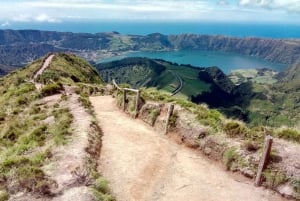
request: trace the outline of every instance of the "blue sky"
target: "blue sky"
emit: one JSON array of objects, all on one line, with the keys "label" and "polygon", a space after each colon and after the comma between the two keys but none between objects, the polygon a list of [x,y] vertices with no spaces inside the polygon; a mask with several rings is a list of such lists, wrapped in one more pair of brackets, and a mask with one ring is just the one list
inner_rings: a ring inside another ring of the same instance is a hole
[{"label": "blue sky", "polygon": [[34,0],[1,0],[0,5],[0,24],[2,28],[17,22],[36,22],[59,23],[66,21],[103,20],[108,21],[112,20],[121,21],[157,21],[161,22],[184,21],[201,21],[208,22],[212,21],[221,22],[223,21],[228,22],[277,23],[300,24],[300,0],[203,0],[109,0],[50,0],[46,1]]}]

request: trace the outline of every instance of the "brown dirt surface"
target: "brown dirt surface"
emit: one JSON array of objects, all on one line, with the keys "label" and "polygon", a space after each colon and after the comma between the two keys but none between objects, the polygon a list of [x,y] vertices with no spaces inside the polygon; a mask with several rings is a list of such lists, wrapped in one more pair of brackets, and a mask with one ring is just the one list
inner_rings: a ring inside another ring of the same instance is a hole
[{"label": "brown dirt surface", "polygon": [[109,96],[102,96],[100,97],[89,97],[92,103],[96,112],[96,116],[103,131],[103,141],[101,153],[99,170],[109,181],[114,194],[118,201],[180,201],[184,200],[189,201],[272,201],[281,201],[285,199],[272,191],[254,187],[252,182],[239,181],[233,178],[229,173],[225,171],[194,151],[176,143],[165,136],[156,132],[149,126],[140,120],[134,120],[119,110],[116,105],[113,98]]},{"label": "brown dirt surface", "polygon": [[[53,151],[53,157],[52,162],[44,167],[46,174],[57,183],[57,187],[52,191],[60,195],[52,199],[55,201],[78,200],[84,201],[93,200],[93,197],[91,191],[88,191],[84,184],[76,183],[76,179],[74,176],[73,172],[77,170],[83,171],[86,170],[87,154],[85,150],[89,145],[88,135],[92,118],[90,114],[88,114],[82,105],[78,102],[79,95],[75,94],[71,94],[67,103],[69,109],[73,116],[73,122],[71,126],[73,135],[68,138],[68,143],[65,145],[56,147]],[[73,199],[76,197],[78,199]]]},{"label": "brown dirt surface", "polygon": [[50,64],[54,56],[54,54],[51,54],[45,61],[43,64],[43,65],[36,73],[33,77],[33,80],[30,81],[34,83],[36,88],[39,89],[43,88],[42,87],[42,84],[41,83],[37,83],[36,81],[37,77],[43,73]]}]

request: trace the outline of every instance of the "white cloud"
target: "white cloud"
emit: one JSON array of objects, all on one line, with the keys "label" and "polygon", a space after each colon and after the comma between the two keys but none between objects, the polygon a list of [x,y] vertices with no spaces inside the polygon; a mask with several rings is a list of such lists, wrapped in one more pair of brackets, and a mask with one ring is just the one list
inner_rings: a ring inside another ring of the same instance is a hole
[{"label": "white cloud", "polygon": [[300,13],[300,0],[239,0],[239,3],[237,3],[241,6],[256,7],[271,9],[282,10],[284,10],[290,12],[296,12]]},{"label": "white cloud", "polygon": [[30,16],[26,14],[18,14],[20,15],[13,16],[11,20],[18,22],[29,22],[30,20]]},{"label": "white cloud", "polygon": [[5,22],[1,24],[1,27],[5,27],[11,25],[9,21],[5,21]]},{"label": "white cloud", "polygon": [[39,0],[9,0],[1,1],[0,14],[1,21],[36,22],[48,22],[53,23],[63,21],[78,20],[141,20],[166,21],[176,21],[180,20],[193,21],[261,21],[286,21],[300,23],[299,19],[300,9],[300,0],[218,0],[214,1],[206,0],[49,0],[45,1]]},{"label": "white cloud", "polygon": [[34,15],[22,14],[12,17],[11,20],[17,22],[29,22],[33,21],[38,22],[43,22],[56,23],[61,21],[58,19],[52,18],[50,17],[46,14],[42,13],[43,14]]},{"label": "white cloud", "polygon": [[227,0],[219,0],[218,3],[219,5],[223,6],[224,5],[228,5],[229,4]]},{"label": "white cloud", "polygon": [[39,14],[38,16],[34,17],[34,20],[38,22],[48,22],[52,23],[59,22],[61,21],[54,18],[49,17],[48,15],[43,13],[44,14]]}]

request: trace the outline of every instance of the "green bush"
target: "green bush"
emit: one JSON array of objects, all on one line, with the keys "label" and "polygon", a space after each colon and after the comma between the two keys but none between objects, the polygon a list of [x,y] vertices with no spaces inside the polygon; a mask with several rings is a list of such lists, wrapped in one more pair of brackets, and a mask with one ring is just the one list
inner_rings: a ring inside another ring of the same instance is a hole
[{"label": "green bush", "polygon": [[283,129],[279,129],[276,133],[276,135],[280,138],[286,139],[292,141],[294,141],[300,143],[300,132],[295,129],[290,128],[287,128]]},{"label": "green bush", "polygon": [[82,104],[84,108],[89,109],[93,106],[92,105],[90,101],[89,100],[88,96],[80,95],[78,99],[79,103],[80,101],[81,103]]},{"label": "green bush", "polygon": [[105,178],[101,177],[97,178],[99,179],[96,179],[95,184],[95,188],[96,190],[105,194],[110,193],[110,190],[108,186],[108,182]]},{"label": "green bush", "polygon": [[0,190],[0,201],[7,201],[9,199],[9,195],[6,191]]},{"label": "green bush", "polygon": [[160,109],[154,109],[150,111],[150,116],[152,124],[151,122],[151,124],[154,125],[155,122],[157,118],[160,114]]},{"label": "green bush", "polygon": [[41,91],[41,95],[44,96],[49,96],[55,94],[60,93],[61,90],[63,90],[63,87],[61,83],[52,83],[50,84],[49,84],[43,87]]},{"label": "green bush", "polygon": [[228,149],[224,152],[223,157],[223,161],[225,165],[227,170],[230,170],[232,166],[232,164],[236,161],[237,161],[239,156],[236,151],[236,148],[232,148],[234,147]]},{"label": "green bush", "polygon": [[171,128],[175,128],[176,127],[176,123],[178,116],[178,112],[176,111],[175,110],[171,116],[170,115],[169,124],[170,129]]},{"label": "green bush", "polygon": [[14,94],[18,96],[21,95],[26,94],[32,91],[36,91],[34,90],[36,89],[34,84],[30,83],[24,83],[20,85],[19,85],[14,92]]},{"label": "green bush", "polygon": [[247,136],[248,132],[247,128],[242,124],[238,122],[232,121],[228,121],[230,122],[225,123],[223,127],[225,133],[230,137],[243,137]]},{"label": "green bush", "polygon": [[264,171],[263,175],[266,180],[266,184],[269,188],[274,189],[280,185],[281,184],[285,183],[287,180],[287,179],[286,175],[280,172],[269,170],[265,170],[267,171]]},{"label": "green bush", "polygon": [[29,101],[27,97],[25,96],[20,96],[16,99],[17,105],[21,106],[19,105],[25,105],[29,103]]},{"label": "green bush", "polygon": [[108,183],[106,179],[100,176],[98,179],[96,179],[94,187],[94,194],[98,200],[105,201],[115,201],[115,199],[111,194],[110,190],[108,186]]}]

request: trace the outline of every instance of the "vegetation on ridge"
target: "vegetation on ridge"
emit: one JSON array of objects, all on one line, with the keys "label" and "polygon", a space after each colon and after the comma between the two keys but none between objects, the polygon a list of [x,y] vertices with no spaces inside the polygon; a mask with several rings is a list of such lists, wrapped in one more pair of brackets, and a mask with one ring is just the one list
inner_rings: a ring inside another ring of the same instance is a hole
[{"label": "vegetation on ridge", "polygon": [[[42,58],[23,68],[15,71],[0,79],[0,186],[0,200],[7,200],[9,196],[21,192],[29,192],[34,195],[45,196],[52,196],[51,188],[55,187],[55,181],[49,178],[44,171],[44,165],[53,160],[52,155],[53,148],[59,145],[63,145],[67,143],[67,139],[74,133],[71,127],[73,121],[73,117],[67,103],[68,97],[62,93],[64,89],[64,85],[72,85],[74,88],[84,92],[85,88],[81,84],[89,83],[86,88],[103,83],[96,70],[83,60],[73,55],[61,53],[55,55],[49,68],[42,75],[38,77],[38,80],[45,84],[40,91],[36,89],[35,84],[30,82],[32,76],[41,66],[45,58]],[[58,94],[53,97],[53,101],[44,101],[41,99],[53,94]],[[110,195],[102,194],[108,197]]]}]

